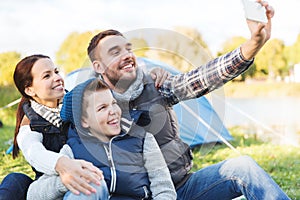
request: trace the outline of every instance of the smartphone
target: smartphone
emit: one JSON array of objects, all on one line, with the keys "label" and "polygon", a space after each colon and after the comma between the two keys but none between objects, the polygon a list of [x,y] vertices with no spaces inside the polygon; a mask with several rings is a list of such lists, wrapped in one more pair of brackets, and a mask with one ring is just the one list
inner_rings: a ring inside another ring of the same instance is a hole
[{"label": "smartphone", "polygon": [[254,1],[248,0],[241,0],[244,7],[245,13],[245,15],[246,19],[247,19],[259,22],[265,23],[269,22],[268,21],[266,14],[266,9],[261,4]]}]

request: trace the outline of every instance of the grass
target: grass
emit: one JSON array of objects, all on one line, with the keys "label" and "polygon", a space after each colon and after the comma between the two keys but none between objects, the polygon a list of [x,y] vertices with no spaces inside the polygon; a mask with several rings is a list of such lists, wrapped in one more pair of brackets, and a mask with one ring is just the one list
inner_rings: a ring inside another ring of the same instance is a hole
[{"label": "grass", "polygon": [[[267,143],[260,141],[256,139],[255,135],[247,135],[243,134],[243,129],[240,127],[235,127],[230,129],[231,134],[234,136],[234,141],[230,142],[243,155],[248,155],[252,157],[279,185],[288,195],[292,199],[300,199],[300,154],[299,147],[288,146],[280,145],[275,145],[271,143]],[[194,155],[194,164],[193,171],[204,167],[221,161],[225,159],[238,156],[236,153],[223,144],[221,145],[208,144],[203,146],[195,148],[193,151]]]},{"label": "grass", "polygon": [[3,123],[3,127],[0,130],[0,151],[1,155],[0,162],[0,180],[2,180],[8,173],[13,172],[22,172],[27,174],[33,178],[34,174],[31,168],[27,163],[23,157],[24,156],[19,156],[17,159],[13,160],[11,154],[7,155],[6,150],[11,146],[15,127],[15,120],[16,104],[12,107],[1,109],[2,108],[11,102],[21,97],[19,93],[14,86],[4,86],[6,87],[0,86],[0,119]]},{"label": "grass", "polygon": [[13,160],[11,154],[6,154],[6,150],[9,148],[12,143],[12,140],[14,132],[15,123],[11,116],[10,118],[9,118],[0,111],[0,118],[4,124],[2,128],[0,128],[0,154],[1,152],[0,161],[0,179],[1,181],[4,177],[4,176],[11,172],[23,172],[29,175],[33,178],[34,176],[30,166],[27,163],[23,157],[24,156],[19,156],[17,159]]}]

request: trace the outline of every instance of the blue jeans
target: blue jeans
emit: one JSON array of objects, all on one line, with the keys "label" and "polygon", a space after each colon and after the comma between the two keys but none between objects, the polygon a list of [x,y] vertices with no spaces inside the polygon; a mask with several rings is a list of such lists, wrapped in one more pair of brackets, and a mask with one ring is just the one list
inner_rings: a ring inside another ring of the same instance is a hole
[{"label": "blue jeans", "polygon": [[33,180],[31,178],[24,174],[18,173],[10,173],[4,178],[0,186],[0,200],[26,200],[26,196],[29,185],[31,184]]},{"label": "blue jeans", "polygon": [[285,200],[289,198],[274,181],[253,159],[248,156],[241,156],[241,157],[230,159],[204,168],[192,174],[192,175],[184,185],[177,189],[177,198],[180,200],[217,200],[215,199],[229,200],[244,195],[249,200]]},{"label": "blue jeans", "polygon": [[96,189],[96,193],[92,193],[91,195],[86,195],[82,193],[81,193],[78,195],[76,195],[69,191],[66,193],[63,199],[64,200],[83,200],[81,199],[90,200],[107,200],[109,199],[109,195],[106,183],[103,179],[102,181],[101,179],[100,186],[94,184],[90,184]]}]

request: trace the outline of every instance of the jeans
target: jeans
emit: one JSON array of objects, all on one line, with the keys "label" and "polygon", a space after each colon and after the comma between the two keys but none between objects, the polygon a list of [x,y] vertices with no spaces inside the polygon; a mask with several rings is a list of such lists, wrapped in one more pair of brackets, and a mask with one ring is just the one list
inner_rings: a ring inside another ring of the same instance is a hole
[{"label": "jeans", "polygon": [[76,195],[69,191],[66,193],[63,199],[64,200],[83,200],[81,199],[90,200],[107,200],[109,199],[109,195],[106,183],[103,179],[102,181],[101,179],[100,186],[94,184],[90,184],[96,189],[96,193],[92,193],[91,195],[86,195],[82,193],[81,193],[78,195]]},{"label": "jeans", "polygon": [[192,174],[191,176],[184,185],[177,189],[177,199],[180,200],[217,200],[215,199],[229,200],[244,195],[249,200],[285,200],[289,198],[274,181],[253,159],[248,156],[241,156],[241,157],[230,159],[204,168]]},{"label": "jeans", "polygon": [[4,178],[0,186],[0,200],[26,200],[26,194],[29,186],[33,181],[31,178],[24,174],[18,173],[10,173]]}]

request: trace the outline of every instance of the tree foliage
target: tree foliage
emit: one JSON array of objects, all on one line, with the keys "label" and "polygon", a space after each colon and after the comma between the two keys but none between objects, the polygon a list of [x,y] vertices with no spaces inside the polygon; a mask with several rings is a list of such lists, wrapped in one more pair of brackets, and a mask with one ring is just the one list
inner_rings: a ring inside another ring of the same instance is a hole
[{"label": "tree foliage", "polygon": [[181,71],[184,72],[188,71],[196,67],[209,61],[212,57],[207,45],[202,38],[201,34],[195,29],[186,27],[176,27],[174,31],[166,31],[162,34],[157,36],[155,47],[156,47],[155,52],[152,52],[146,55],[151,58],[158,59],[167,63]]},{"label": "tree foliage", "polygon": [[273,39],[269,41],[265,44],[265,45],[257,55],[255,61],[257,71],[256,76],[268,76],[269,79],[275,78],[277,76],[283,76],[288,75],[288,69],[286,59],[284,55],[284,42],[281,40],[277,39]]},{"label": "tree foliage", "polygon": [[217,54],[219,56],[229,52],[237,48],[238,47],[246,41],[246,38],[238,36],[234,37],[233,37],[223,43],[222,48]]},{"label": "tree foliage", "polygon": [[287,63],[289,67],[294,65],[298,63],[300,63],[300,34],[298,34],[298,36],[294,44],[290,46],[286,46],[284,50],[284,54],[287,61]]},{"label": "tree foliage", "polygon": [[[205,63],[213,58],[208,47],[201,35],[196,29],[187,27],[175,27],[173,31],[163,30],[145,30],[148,32],[141,34],[131,33],[132,37],[127,37],[133,45],[134,54],[139,57],[147,57],[165,62],[170,65],[175,67],[181,71],[185,72],[190,70],[195,67]],[[278,77],[283,77],[289,75],[290,69],[295,64],[300,62],[300,33],[295,43],[290,46],[285,46],[283,41],[275,38],[267,42],[256,56],[252,66],[236,80],[244,80],[247,78],[253,78],[264,79]],[[87,56],[87,47],[91,38],[100,31],[91,31],[82,33],[73,32],[65,39],[56,55],[56,61],[67,73],[81,67],[91,66],[90,62]],[[246,41],[245,37],[235,36],[226,41],[222,46],[222,49],[218,52],[217,57],[237,48]]]},{"label": "tree foliage", "polygon": [[149,49],[149,46],[146,40],[142,38],[138,38],[136,37],[131,39],[130,38],[130,42],[131,42],[133,46],[133,50],[134,54],[138,57],[146,57],[146,54]]},{"label": "tree foliage", "polygon": [[6,52],[0,54],[0,86],[14,85],[13,84],[13,73],[16,65],[19,61],[21,57],[21,56],[19,53],[15,52]]},{"label": "tree foliage", "polygon": [[87,48],[91,39],[95,34],[99,32],[100,31],[90,31],[82,33],[75,32],[71,33],[64,41],[60,47],[60,48],[56,54],[56,60],[57,64],[61,66],[64,70],[65,73],[68,73],[74,70],[82,67],[86,67],[91,65],[87,54]]}]

